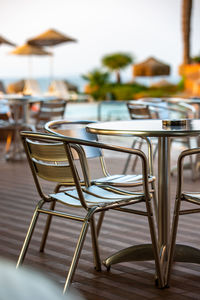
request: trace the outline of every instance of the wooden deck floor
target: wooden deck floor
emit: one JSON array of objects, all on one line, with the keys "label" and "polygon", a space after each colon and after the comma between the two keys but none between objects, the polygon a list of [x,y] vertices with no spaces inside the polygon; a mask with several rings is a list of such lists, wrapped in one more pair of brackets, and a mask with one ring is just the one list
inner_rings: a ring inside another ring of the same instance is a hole
[{"label": "wooden deck floor", "polygon": [[[171,287],[167,289],[161,290],[154,286],[154,262],[129,262],[113,265],[108,273],[104,266],[102,272],[96,272],[93,267],[93,260],[89,233],[87,238],[74,279],[73,287],[77,289],[84,295],[85,299],[92,300],[102,300],[173,299],[179,300],[190,299],[200,299],[200,266],[195,264],[178,263],[174,264]],[[38,198],[28,166],[25,161],[12,163],[0,159],[0,185],[1,189],[0,196],[0,259],[8,259],[16,263],[34,207]],[[33,267],[47,275],[62,287],[64,283],[65,278],[74,248],[77,235],[77,223],[65,221],[55,218],[53,222],[46,248],[43,254],[38,252],[41,235],[40,234],[45,220],[41,217],[37,226],[24,264]],[[120,214],[112,211],[107,213],[102,229],[100,240],[101,256],[104,258],[122,248],[130,246],[134,244],[149,242],[149,233],[146,221],[143,217],[136,217]],[[181,243],[185,242],[190,245],[198,246],[200,239],[200,220],[199,215],[189,215],[181,218],[178,239]],[[192,182],[188,172],[186,185],[193,190],[198,190],[200,181]],[[176,175],[172,182],[172,195],[174,195],[174,184],[176,180]],[[116,165],[119,165],[119,161],[116,157]]]}]

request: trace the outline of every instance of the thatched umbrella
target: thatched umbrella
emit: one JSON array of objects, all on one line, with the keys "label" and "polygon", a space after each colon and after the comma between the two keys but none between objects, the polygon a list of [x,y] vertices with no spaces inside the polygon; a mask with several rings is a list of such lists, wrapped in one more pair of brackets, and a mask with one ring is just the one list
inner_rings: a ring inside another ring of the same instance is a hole
[{"label": "thatched umbrella", "polygon": [[10,52],[10,54],[23,55],[21,56],[25,55],[29,55],[27,56],[34,55],[52,55],[52,53],[46,51],[40,47],[34,46],[32,46],[28,44],[24,44],[24,45],[16,47],[13,51]]},{"label": "thatched umbrella", "polygon": [[13,51],[10,52],[10,54],[24,56],[28,56],[29,60],[29,77],[31,77],[31,62],[30,58],[33,56],[41,56],[52,55],[52,53],[46,51],[40,47],[34,46],[32,46],[28,44],[24,44],[24,45],[16,47]]},{"label": "thatched umbrella", "polygon": [[[50,47],[58,45],[63,43],[70,42],[77,42],[77,40],[73,38],[63,34],[54,29],[49,29],[43,33],[31,39],[27,40],[27,43],[31,45],[40,46],[46,46]],[[53,78],[53,62],[51,58],[50,71],[50,77]]]},{"label": "thatched umbrella", "polygon": [[133,72],[134,76],[158,76],[169,75],[170,73],[170,66],[152,57],[150,57],[143,62],[138,64],[135,64],[134,67]]},{"label": "thatched umbrella", "polygon": [[57,31],[53,29],[50,29],[39,35],[34,38],[28,40],[27,43],[31,45],[40,46],[54,46],[62,43],[69,42],[76,42],[76,39],[72,38]]},{"label": "thatched umbrella", "polygon": [[6,44],[11,46],[15,46],[17,45],[13,43],[4,38],[5,37],[0,36],[0,46],[2,44]]}]

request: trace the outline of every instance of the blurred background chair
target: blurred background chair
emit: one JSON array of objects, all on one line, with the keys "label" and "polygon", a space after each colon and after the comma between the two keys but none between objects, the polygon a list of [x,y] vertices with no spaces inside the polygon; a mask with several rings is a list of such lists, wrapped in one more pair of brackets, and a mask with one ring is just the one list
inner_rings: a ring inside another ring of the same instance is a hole
[{"label": "blurred background chair", "polygon": [[[171,119],[193,119],[197,118],[197,112],[194,106],[184,102],[184,99],[180,98],[163,98],[167,105],[166,109],[162,109],[168,114],[168,118]],[[181,146],[181,150],[182,152],[183,148],[190,149],[196,147],[198,142],[198,138],[196,137],[186,137],[182,138],[178,137],[177,138],[173,138],[172,141],[173,145],[177,145]],[[197,175],[196,165],[197,159],[191,156],[189,156],[189,162],[184,164],[184,168],[187,169],[191,170],[191,179],[194,180],[196,179]],[[171,175],[173,175],[176,171],[177,167],[172,165],[171,170]],[[163,113],[161,108],[160,111]]]},{"label": "blurred background chair", "polygon": [[[110,209],[116,209],[116,211],[131,213],[147,217],[151,236],[153,255],[155,260],[156,270],[160,286],[163,287],[163,280],[161,272],[158,249],[156,234],[153,216],[153,211],[151,203],[152,198],[148,188],[148,162],[145,154],[141,151],[103,144],[86,140],[75,139],[68,137],[61,137],[39,133],[23,132],[21,134],[23,143],[38,192],[41,198],[38,203],[35,210],[18,260],[17,267],[21,265],[24,259],[38,218],[39,214],[43,214],[65,218],[78,221],[83,223],[72,261],[67,277],[64,288],[64,292],[68,289],[76,269],[87,232],[88,226],[90,225],[92,237],[93,251],[95,266],[97,270],[101,270],[101,266],[94,214]],[[125,153],[131,153],[134,155],[138,155],[142,162],[143,190],[141,193],[130,192],[104,185],[104,187],[94,186],[91,182],[89,172],[89,167],[84,149],[87,146],[99,149],[105,149],[112,152]],[[43,193],[42,184],[43,180],[56,183],[69,181],[75,186],[60,192]],[[70,206],[75,208],[76,213],[72,215],[59,210],[54,210],[56,201],[62,204],[66,207]],[[135,210],[130,207],[126,209],[126,205],[144,203],[143,210]],[[85,216],[77,214],[78,208],[86,212]],[[80,164],[78,168],[73,158],[78,156]],[[44,204],[50,204],[50,209],[43,208]],[[80,184],[81,180],[84,184]]]},{"label": "blurred background chair", "polygon": [[[184,102],[184,99],[180,98],[142,98],[135,102],[132,101],[127,103],[127,105],[131,119],[152,119],[150,118],[157,119],[193,119],[197,117],[197,112],[194,106]],[[197,138],[188,137],[182,138],[178,137],[172,139],[173,146],[178,144],[188,149],[196,147],[197,143]],[[191,172],[191,176],[192,180],[196,179],[196,160],[192,160],[191,156],[189,163],[184,165],[184,168],[188,168]],[[156,153],[158,145],[157,139],[152,139],[153,143],[155,147],[153,154],[153,158],[155,158]],[[125,173],[130,163],[130,158],[128,158],[124,169]],[[138,146],[139,150],[144,145],[144,141],[140,139]],[[172,176],[176,170],[176,166],[172,166],[171,171]],[[137,161],[133,161],[132,170],[135,168]],[[133,148],[138,141],[139,140],[133,140]]]},{"label": "blurred background chair", "polygon": [[31,117],[35,120],[35,124],[36,130],[41,130],[44,128],[44,124],[47,122],[56,118],[57,119],[63,118],[65,113],[67,103],[65,100],[61,99],[56,99],[58,100],[45,101],[41,101],[40,103],[39,110],[35,113],[33,113]]},{"label": "blurred background chair", "polygon": [[[170,245],[170,249],[168,261],[168,266],[166,276],[166,282],[169,287],[172,266],[175,253],[176,241],[177,230],[178,228],[179,216],[197,213],[200,213],[200,192],[184,192],[183,188],[184,178],[184,159],[189,156],[192,156],[200,154],[200,148],[192,148],[194,149],[185,150],[179,155],[177,167],[177,179],[176,198],[175,202],[173,218]],[[200,250],[191,252],[189,249],[185,249],[185,254],[190,256],[189,262],[194,263],[200,263]],[[184,202],[191,204],[191,208],[182,206]],[[188,262],[188,259],[182,259],[181,262]],[[184,253],[184,249],[182,249],[182,253]],[[179,278],[180,280],[180,273]],[[192,218],[191,221],[192,222]]]},{"label": "blurred background chair", "polygon": [[[17,104],[10,104],[6,99],[2,99],[1,101],[0,99],[0,112],[1,134],[1,141],[3,145],[4,143],[4,157],[8,160],[10,160],[21,157],[21,142],[19,138],[19,131],[24,128],[25,129],[23,125],[22,110],[22,106]],[[31,125],[27,128],[30,130]]]},{"label": "blurred background chair", "polygon": [[[5,125],[3,131],[3,126],[2,126],[1,133],[2,131],[1,137],[5,145],[5,156],[6,160],[17,160],[22,158],[24,153],[21,143],[21,140],[19,134],[20,130],[33,130],[34,132],[35,127],[29,122],[29,118],[27,117],[28,113],[28,109],[26,109],[29,104],[27,98],[23,96],[13,95],[6,95],[4,99],[0,100],[0,120],[3,120]],[[4,125],[2,121],[1,124]]]}]

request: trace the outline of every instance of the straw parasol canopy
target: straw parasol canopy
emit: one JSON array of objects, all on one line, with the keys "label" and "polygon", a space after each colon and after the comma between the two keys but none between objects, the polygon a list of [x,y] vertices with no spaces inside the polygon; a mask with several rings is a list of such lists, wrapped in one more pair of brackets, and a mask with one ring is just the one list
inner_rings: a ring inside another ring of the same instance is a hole
[{"label": "straw parasol canopy", "polygon": [[76,42],[77,40],[61,33],[53,29],[50,29],[39,35],[34,38],[28,40],[27,43],[31,45],[40,46],[54,46],[62,43],[69,42]]},{"label": "straw parasol canopy", "polygon": [[147,58],[144,62],[137,64],[134,65],[134,69],[133,70],[134,76],[158,76],[169,75],[170,73],[170,66],[158,60],[153,57]]},{"label": "straw parasol canopy", "polygon": [[29,74],[29,78],[31,78],[32,69],[31,62],[30,58],[33,56],[50,56],[53,54],[50,52],[48,52],[41,48],[42,47],[33,46],[28,44],[24,44],[24,45],[16,47],[14,50],[9,53],[10,54],[24,56],[28,56],[29,60],[28,58],[29,69],[28,74]]},{"label": "straw parasol canopy", "polygon": [[2,44],[6,44],[11,46],[15,46],[17,45],[13,43],[4,38],[5,37],[0,36],[0,46]]},{"label": "straw parasol canopy", "polygon": [[[73,38],[63,34],[54,29],[49,29],[43,33],[31,39],[27,40],[27,43],[31,45],[39,46],[43,46],[52,47],[63,43],[70,42],[77,42],[77,40]],[[50,61],[50,80],[52,80],[54,71],[53,70],[53,58],[51,58]]]},{"label": "straw parasol canopy", "polygon": [[24,44],[24,45],[16,47],[13,51],[10,52],[10,54],[21,55],[29,55],[27,56],[32,55],[52,55],[52,53],[50,52],[45,51],[45,50],[40,47],[34,46],[28,44]]}]

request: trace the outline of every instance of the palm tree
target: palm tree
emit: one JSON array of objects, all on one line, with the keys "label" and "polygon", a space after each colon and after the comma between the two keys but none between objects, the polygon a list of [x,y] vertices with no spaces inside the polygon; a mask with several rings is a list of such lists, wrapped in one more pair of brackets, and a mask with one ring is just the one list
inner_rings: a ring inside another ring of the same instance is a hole
[{"label": "palm tree", "polygon": [[108,83],[109,79],[109,73],[107,72],[103,72],[102,70],[98,69],[94,69],[94,70],[85,75],[82,75],[82,78],[87,81],[89,82],[90,86],[94,87],[95,86],[101,87],[107,83]]},{"label": "palm tree", "polygon": [[91,94],[92,95],[94,99],[101,99],[105,98],[105,87],[109,82],[109,73],[107,72],[105,72],[100,69],[94,69],[94,70],[88,73],[89,74],[82,75],[82,78],[87,81],[88,81],[88,83],[85,87],[85,93]]},{"label": "palm tree", "polygon": [[191,28],[190,24],[191,22],[192,4],[192,0],[182,0],[182,28],[183,46],[183,64],[189,64],[190,62],[190,34]]},{"label": "palm tree", "polygon": [[102,58],[102,64],[112,71],[115,71],[116,73],[117,83],[121,83],[120,70],[126,67],[132,63],[133,61],[131,55],[122,53],[114,53],[116,54],[107,55]]}]

